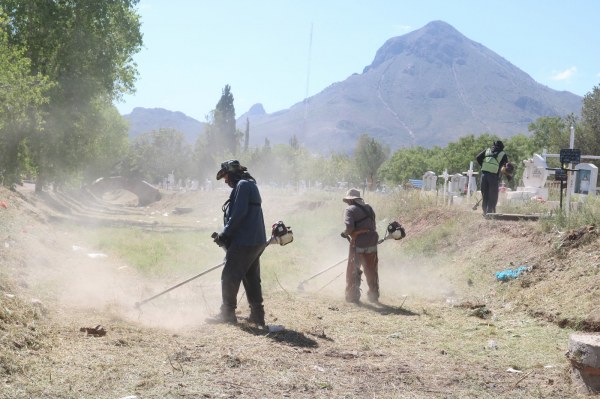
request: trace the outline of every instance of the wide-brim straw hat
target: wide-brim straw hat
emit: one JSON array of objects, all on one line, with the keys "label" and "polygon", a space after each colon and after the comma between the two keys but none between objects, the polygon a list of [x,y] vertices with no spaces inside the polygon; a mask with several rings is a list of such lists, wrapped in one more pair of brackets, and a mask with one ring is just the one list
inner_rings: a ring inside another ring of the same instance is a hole
[{"label": "wide-brim straw hat", "polygon": [[358,189],[353,188],[349,190],[348,191],[345,196],[342,200],[344,201],[361,200],[362,200],[360,192]]}]

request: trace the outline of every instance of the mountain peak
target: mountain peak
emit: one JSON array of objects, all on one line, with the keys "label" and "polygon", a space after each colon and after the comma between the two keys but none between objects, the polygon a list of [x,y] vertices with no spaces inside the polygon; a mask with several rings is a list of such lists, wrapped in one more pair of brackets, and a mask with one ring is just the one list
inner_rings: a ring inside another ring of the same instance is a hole
[{"label": "mountain peak", "polygon": [[258,103],[251,106],[247,113],[247,116],[254,116],[267,114],[262,104],[260,103]]},{"label": "mountain peak", "polygon": [[433,35],[439,35],[443,36],[454,35],[458,35],[462,36],[462,34],[456,30],[453,26],[441,20],[432,21],[427,24],[422,28],[414,32],[422,32]]},{"label": "mountain peak", "polygon": [[463,56],[464,48],[463,44],[469,40],[449,24],[443,21],[432,21],[420,29],[405,35],[392,38],[386,41],[382,47],[378,50],[372,64],[364,68],[363,73],[375,68],[389,60],[401,55],[408,56],[415,56],[426,59],[431,62],[440,62],[444,64],[451,64],[454,60]]},{"label": "mountain peak", "polygon": [[485,133],[509,137],[527,132],[529,124],[542,116],[562,116],[579,112],[582,98],[570,93],[559,93],[537,83],[527,74],[483,45],[466,37],[444,21],[433,21],[415,31],[388,40],[377,50],[373,63],[361,74],[353,74],[344,81],[333,84],[310,98],[310,106],[301,101],[289,109],[248,119],[251,126],[251,145],[261,145],[267,136],[272,144],[285,143],[294,135],[309,148],[323,152],[332,151],[350,152],[358,137],[365,132],[392,149],[417,145],[428,147],[444,145],[468,134],[479,135]]}]

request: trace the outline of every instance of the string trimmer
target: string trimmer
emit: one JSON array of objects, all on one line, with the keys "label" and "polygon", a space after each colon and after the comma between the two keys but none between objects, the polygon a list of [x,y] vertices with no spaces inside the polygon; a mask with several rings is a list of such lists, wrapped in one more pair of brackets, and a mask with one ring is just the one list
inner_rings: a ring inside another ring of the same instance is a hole
[{"label": "string trimmer", "polygon": [[[380,239],[377,243],[378,245],[389,239],[399,240],[405,237],[406,235],[405,229],[396,221],[392,221],[387,227],[386,232],[383,239]],[[347,262],[348,258],[347,257],[326,268],[307,278],[300,283],[297,290],[302,291],[304,290],[304,284],[322,274],[329,270],[330,270],[342,263]],[[349,240],[349,238],[345,237],[346,238]]]},{"label": "string trimmer", "polygon": [[[281,221],[280,221],[272,226],[272,234],[265,244],[265,248],[270,244],[274,242],[282,246],[286,245],[293,241],[293,234],[291,227],[287,226]],[[191,277],[186,280],[166,289],[163,291],[151,297],[135,303],[134,307],[139,310],[141,306],[167,293],[216,269],[221,267],[226,263],[224,261],[212,267],[211,267],[196,275]],[[210,236],[214,239],[219,235],[215,232]]]}]

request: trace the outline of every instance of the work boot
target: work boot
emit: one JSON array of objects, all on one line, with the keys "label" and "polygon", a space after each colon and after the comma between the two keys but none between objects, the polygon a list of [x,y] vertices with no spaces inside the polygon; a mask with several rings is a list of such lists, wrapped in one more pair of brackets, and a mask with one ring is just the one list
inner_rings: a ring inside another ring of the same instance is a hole
[{"label": "work boot", "polygon": [[261,305],[262,306],[257,306],[251,307],[251,309],[250,314],[248,318],[248,322],[256,324],[259,326],[265,326],[265,314],[263,306]]},{"label": "work boot", "polygon": [[367,295],[368,295],[368,300],[372,303],[379,303],[378,297],[379,299],[379,293],[373,291],[369,291]]},{"label": "work boot", "polygon": [[360,300],[360,291],[358,290],[349,290],[351,291],[347,291],[345,297],[346,302],[358,304]]},{"label": "work boot", "polygon": [[222,312],[213,317],[210,317],[205,320],[207,324],[236,324],[237,322],[237,318],[235,314],[236,313],[231,313],[227,312],[227,313]]},{"label": "work boot", "polygon": [[345,298],[346,302],[358,304],[360,301],[360,294],[352,293],[346,293],[346,294]]}]

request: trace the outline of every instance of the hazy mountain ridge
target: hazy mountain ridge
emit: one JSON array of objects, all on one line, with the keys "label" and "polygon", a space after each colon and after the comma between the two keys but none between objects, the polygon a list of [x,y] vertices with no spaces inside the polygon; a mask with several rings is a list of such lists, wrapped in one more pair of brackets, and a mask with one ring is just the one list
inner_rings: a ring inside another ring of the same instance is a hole
[{"label": "hazy mountain ridge", "polygon": [[372,63],[364,68],[362,73],[353,74],[343,81],[333,83],[319,93],[298,103],[287,109],[268,114],[259,103],[238,118],[238,128],[244,132],[247,119],[250,123],[250,146],[262,146],[266,137],[272,143],[287,143],[294,134],[301,144],[316,152],[351,151],[358,136],[365,132],[394,149],[416,145],[431,147],[435,145],[443,146],[469,134],[493,133],[505,137],[527,132],[528,124],[543,116],[563,116],[580,113],[582,98],[572,93],[555,91],[534,81],[529,75],[481,44],[469,39],[445,22],[435,21],[416,31],[387,40],[377,51]]},{"label": "hazy mountain ridge", "polygon": [[129,123],[129,138],[132,139],[144,133],[152,131],[157,131],[162,128],[171,128],[183,133],[187,143],[195,143],[198,136],[204,131],[205,123],[200,122],[193,118],[188,116],[181,112],[171,111],[161,108],[145,108],[137,107],[129,114],[123,116]]}]

